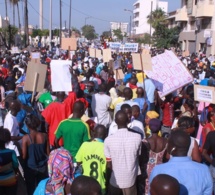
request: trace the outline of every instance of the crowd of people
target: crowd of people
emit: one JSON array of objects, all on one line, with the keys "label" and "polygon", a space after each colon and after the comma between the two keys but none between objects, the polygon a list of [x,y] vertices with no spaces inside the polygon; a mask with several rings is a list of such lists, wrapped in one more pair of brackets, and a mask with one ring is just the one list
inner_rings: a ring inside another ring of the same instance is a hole
[{"label": "crowd of people", "polygon": [[[212,195],[215,191],[215,105],[204,102],[195,102],[194,97],[194,84],[209,86],[215,86],[215,56],[207,56],[200,51],[188,56],[181,56],[182,52],[175,48],[175,53],[194,77],[193,82],[161,98],[153,81],[141,70],[133,70],[131,53],[112,53],[113,61],[120,60],[124,78],[118,78],[112,66],[100,59],[90,57],[86,47],[80,47],[72,56],[69,52],[61,53],[59,49],[57,53],[50,52],[43,48],[35,50],[41,53],[41,63],[48,67],[43,91],[34,94],[24,89],[28,64],[31,59],[31,52],[24,50],[20,53],[14,54],[5,50],[0,52],[0,173],[0,195],[26,194],[22,191],[18,193],[20,179],[24,182],[28,195],[40,195],[51,194],[62,195],[66,194],[79,195],[165,195]],[[61,91],[57,92],[52,92],[51,73],[50,63],[52,59],[67,60],[70,65],[72,91],[68,92]],[[164,51],[151,49],[151,56],[158,55]]]}]

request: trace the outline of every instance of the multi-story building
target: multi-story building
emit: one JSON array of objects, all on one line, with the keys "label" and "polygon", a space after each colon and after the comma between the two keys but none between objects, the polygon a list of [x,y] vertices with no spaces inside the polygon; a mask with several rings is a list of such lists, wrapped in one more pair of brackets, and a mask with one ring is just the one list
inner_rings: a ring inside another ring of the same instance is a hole
[{"label": "multi-story building", "polygon": [[181,0],[181,9],[178,9],[175,16],[175,20],[177,24],[181,29],[181,32],[179,37],[179,41],[182,50],[188,50],[191,52],[197,52],[200,50],[204,52],[208,55],[211,54],[215,54],[215,5],[214,0]]},{"label": "multi-story building", "polygon": [[111,34],[113,39],[117,38],[114,36],[113,30],[115,30],[120,29],[122,33],[122,35],[127,35],[128,33],[128,23],[113,22],[110,22],[111,30]]},{"label": "multi-story building", "polygon": [[3,18],[0,14],[0,28],[4,28],[8,26],[9,22],[9,19],[5,18]]},{"label": "multi-story building", "polygon": [[[148,18],[146,17],[149,16],[151,12],[151,10],[153,11],[157,9],[157,8],[161,8],[166,14],[168,10],[168,2],[156,0],[138,0],[133,4],[134,8],[133,13],[133,29],[132,31],[134,35],[142,35],[145,33],[150,33],[150,26],[147,22]],[[153,29],[151,29],[151,34],[153,33]]]}]

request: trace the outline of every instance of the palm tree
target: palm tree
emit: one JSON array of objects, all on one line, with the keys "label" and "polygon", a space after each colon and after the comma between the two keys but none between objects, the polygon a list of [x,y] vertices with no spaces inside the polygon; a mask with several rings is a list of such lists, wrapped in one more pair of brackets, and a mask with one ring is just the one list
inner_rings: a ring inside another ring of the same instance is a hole
[{"label": "palm tree", "polygon": [[8,13],[7,4],[7,0],[5,0],[5,4],[6,16],[6,21],[8,18]]},{"label": "palm tree", "polygon": [[159,9],[161,8],[157,9],[153,11],[152,12],[151,14],[146,17],[148,18],[147,23],[149,24],[154,28],[156,28],[159,24],[163,24],[167,23],[166,16],[165,12],[161,9]]},{"label": "palm tree", "polygon": [[19,1],[20,0],[9,0],[9,2],[13,7],[13,26],[15,26],[15,6],[17,6]]}]

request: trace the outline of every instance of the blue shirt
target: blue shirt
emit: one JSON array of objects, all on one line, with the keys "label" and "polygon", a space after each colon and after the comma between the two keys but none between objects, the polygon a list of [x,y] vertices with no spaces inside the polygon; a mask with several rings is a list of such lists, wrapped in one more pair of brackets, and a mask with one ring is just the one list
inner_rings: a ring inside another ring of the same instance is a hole
[{"label": "blue shirt", "polygon": [[132,76],[132,73],[128,73],[126,74],[125,75],[123,81],[125,83],[127,83]]},{"label": "blue shirt", "polygon": [[[210,195],[212,194],[213,186],[212,178],[208,167],[207,166],[193,161],[188,157],[172,157],[169,161],[169,162],[159,165],[155,166],[150,176],[149,182],[151,183],[154,177],[160,174],[166,174],[171,176],[177,179],[181,186],[185,186],[187,190],[189,195]],[[180,195],[184,194],[181,189],[180,191]]]}]

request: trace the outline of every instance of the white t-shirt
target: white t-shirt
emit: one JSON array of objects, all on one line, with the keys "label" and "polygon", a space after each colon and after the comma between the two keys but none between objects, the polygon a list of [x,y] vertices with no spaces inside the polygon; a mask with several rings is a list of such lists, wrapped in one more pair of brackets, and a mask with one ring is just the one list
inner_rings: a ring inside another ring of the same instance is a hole
[{"label": "white t-shirt", "polygon": [[[19,125],[17,120],[16,117],[11,114],[11,112],[10,112],[6,115],[4,123],[4,128],[8,129],[10,132],[11,136],[18,136],[20,132],[19,129]],[[19,156],[19,153],[17,148],[13,143],[12,141],[10,142],[6,145],[6,149],[7,148],[11,149],[15,151],[17,156]]]},{"label": "white t-shirt", "polygon": [[[142,134],[143,135],[143,139],[145,138],[145,134],[143,125],[140,121],[136,120],[133,120],[132,122],[128,124],[128,128],[132,129],[133,130]],[[109,129],[108,137],[109,136],[114,134],[118,131],[118,127],[115,121],[113,121],[110,126]]]},{"label": "white t-shirt", "polygon": [[10,132],[12,137],[13,136],[18,136],[20,132],[19,131],[19,125],[17,120],[16,117],[11,114],[11,112],[10,112],[6,115],[4,123],[4,128],[8,129]]},{"label": "white t-shirt", "polygon": [[98,121],[98,123],[103,125],[106,126],[110,125],[112,121],[110,114],[108,111],[108,109],[110,106],[112,99],[108,95],[104,94],[97,93],[92,96],[92,101],[91,106],[94,118],[95,117],[97,117]]}]

